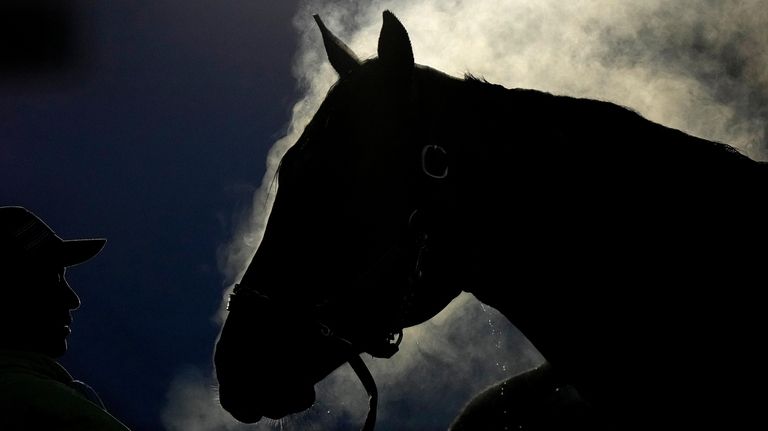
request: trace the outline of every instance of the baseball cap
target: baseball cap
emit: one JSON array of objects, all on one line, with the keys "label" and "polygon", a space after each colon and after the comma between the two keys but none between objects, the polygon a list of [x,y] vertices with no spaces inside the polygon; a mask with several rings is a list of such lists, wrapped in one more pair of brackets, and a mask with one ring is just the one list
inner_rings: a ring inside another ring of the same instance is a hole
[{"label": "baseball cap", "polygon": [[106,242],[104,238],[75,239],[63,240],[46,224],[38,217],[26,208],[18,206],[2,206],[0,210],[0,256],[6,256],[24,261],[33,261],[59,264],[64,267],[73,266],[85,262],[98,254]]}]

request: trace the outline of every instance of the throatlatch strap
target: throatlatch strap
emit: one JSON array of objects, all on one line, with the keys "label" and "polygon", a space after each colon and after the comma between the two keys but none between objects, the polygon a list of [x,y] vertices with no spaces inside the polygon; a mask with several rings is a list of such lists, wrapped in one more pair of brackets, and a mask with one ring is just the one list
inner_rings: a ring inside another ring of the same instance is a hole
[{"label": "throatlatch strap", "polygon": [[362,359],[359,355],[353,355],[348,361],[354,371],[362,383],[369,396],[369,411],[364,424],[362,431],[374,431],[377,414],[378,392],[375,382],[369,370]]}]

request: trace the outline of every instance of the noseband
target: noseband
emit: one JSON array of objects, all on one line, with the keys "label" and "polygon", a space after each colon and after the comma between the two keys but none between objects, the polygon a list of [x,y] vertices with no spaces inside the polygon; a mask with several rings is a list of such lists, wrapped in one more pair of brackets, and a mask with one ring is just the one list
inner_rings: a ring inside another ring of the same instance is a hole
[{"label": "noseband", "polygon": [[[309,323],[314,326],[314,331],[345,350],[348,362],[360,380],[369,397],[369,409],[362,431],[370,431],[374,429],[377,415],[378,391],[372,375],[359,354],[361,350],[352,342],[338,335],[328,326],[321,321],[316,320]],[[270,307],[274,306],[274,300],[260,293],[252,287],[241,284],[236,284],[228,300],[227,310],[230,311],[242,308],[252,312],[260,307]],[[374,357],[389,358],[397,352],[402,338],[402,329],[395,334],[390,334],[387,340],[381,340],[377,345],[368,347],[366,351]]]}]

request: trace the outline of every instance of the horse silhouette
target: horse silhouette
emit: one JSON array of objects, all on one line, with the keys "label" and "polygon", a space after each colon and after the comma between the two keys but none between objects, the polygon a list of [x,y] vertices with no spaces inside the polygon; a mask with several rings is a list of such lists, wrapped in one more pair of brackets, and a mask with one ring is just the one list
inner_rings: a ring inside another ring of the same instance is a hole
[{"label": "horse silhouette", "polygon": [[[765,383],[761,291],[766,253],[766,164],[752,160],[727,145],[706,140],[651,122],[629,109],[608,102],[559,96],[527,89],[507,89],[470,76],[459,79],[415,63],[407,31],[392,13],[385,11],[377,58],[362,61],[318,20],[330,62],[340,76],[298,141],[283,157],[278,172],[279,188],[262,242],[230,300],[230,310],[215,351],[221,405],[240,421],[255,422],[263,416],[278,418],[308,408],[315,401],[314,385],[347,360],[357,369],[375,404],[375,386],[356,355],[365,352],[384,358],[395,353],[404,328],[430,319],[463,290],[501,311],[536,346],[569,389],[569,397],[547,402],[537,411],[555,413],[552,407],[565,403],[604,422],[619,429],[692,428],[721,424],[737,430],[740,423],[761,423],[763,394],[752,394]],[[521,388],[511,400],[518,408],[498,426],[537,428],[532,419],[532,393],[556,386],[545,375],[509,381]],[[376,409],[365,425],[372,428]]]}]

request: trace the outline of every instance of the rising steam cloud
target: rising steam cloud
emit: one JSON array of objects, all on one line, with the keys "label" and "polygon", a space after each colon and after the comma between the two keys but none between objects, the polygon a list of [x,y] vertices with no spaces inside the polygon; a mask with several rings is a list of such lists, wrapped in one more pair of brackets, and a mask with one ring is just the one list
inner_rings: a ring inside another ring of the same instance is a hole
[{"label": "rising steam cloud", "polygon": [[[320,36],[311,16],[319,13],[329,27],[362,58],[374,57],[383,9],[392,9],[409,31],[417,64],[425,64],[459,77],[467,71],[503,86],[540,89],[552,93],[606,100],[630,107],[651,120],[700,137],[730,144],[754,159],[768,160],[768,2],[764,0],[647,0],[642,2],[627,0],[398,0],[361,2],[307,0],[296,14],[296,27],[301,37],[293,71],[304,96],[295,106],[288,135],[274,144],[268,158],[265,180],[254,199],[253,212],[222,256],[222,268],[228,280],[239,280],[261,238],[274,192],[272,181],[279,158],[296,140],[336,78],[326,59]],[[535,365],[542,359],[513,327],[492,310],[487,310],[468,296],[462,296],[433,320],[406,333],[401,352],[390,361],[369,361],[381,393],[379,420],[381,429],[445,429],[464,402],[485,385]],[[354,429],[361,423],[366,410],[365,394],[349,369],[342,368],[317,387],[319,403],[310,411],[285,420],[244,428],[226,415],[215,402],[214,380],[205,373],[189,370],[179,375],[170,391],[164,420],[169,430],[303,429]]]}]

